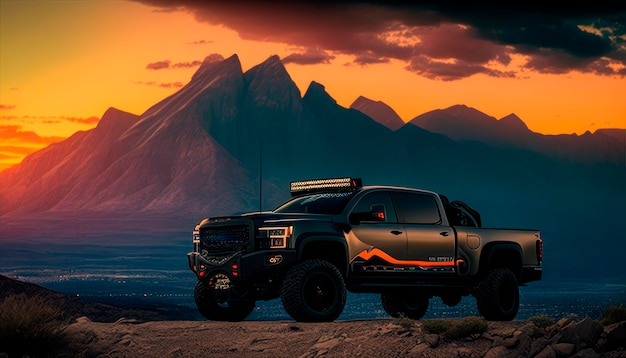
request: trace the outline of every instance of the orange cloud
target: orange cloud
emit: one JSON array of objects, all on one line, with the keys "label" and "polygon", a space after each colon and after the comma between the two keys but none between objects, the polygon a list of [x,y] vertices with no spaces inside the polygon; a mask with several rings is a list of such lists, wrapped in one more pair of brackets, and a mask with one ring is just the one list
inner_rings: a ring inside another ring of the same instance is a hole
[{"label": "orange cloud", "polygon": [[58,142],[64,139],[64,137],[50,136],[49,137],[41,136],[31,131],[23,131],[21,126],[15,125],[4,125],[0,127],[0,171],[6,169],[19,163],[24,157],[45,147],[52,143]]},{"label": "orange cloud", "polygon": [[0,109],[3,110],[10,110],[16,108],[16,107],[17,106],[13,105],[0,104]]},{"label": "orange cloud", "polygon": [[0,128],[0,141],[5,142],[11,142],[22,143],[35,144],[46,145],[60,141],[66,138],[60,137],[52,136],[50,137],[40,136],[36,133],[32,131],[22,131],[21,129],[22,127],[18,125],[2,125]]}]

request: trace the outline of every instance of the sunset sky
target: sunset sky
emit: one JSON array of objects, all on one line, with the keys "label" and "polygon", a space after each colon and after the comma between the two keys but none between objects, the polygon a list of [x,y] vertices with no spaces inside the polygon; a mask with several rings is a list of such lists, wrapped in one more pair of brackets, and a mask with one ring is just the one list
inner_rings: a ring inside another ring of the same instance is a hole
[{"label": "sunset sky", "polygon": [[498,119],[515,112],[535,133],[552,134],[593,132],[599,128],[626,128],[626,6],[614,5],[553,10],[525,7],[493,8],[475,4],[444,6],[426,2],[343,1],[181,1],[151,0],[129,1],[98,0],[88,1],[0,1],[0,171],[20,162],[24,156],[79,131],[93,128],[107,108],[114,107],[131,113],[140,114],[187,83],[204,58],[217,53],[225,58],[237,53],[245,71],[276,53],[303,94],[311,81],[322,83],[339,104],[347,108],[360,95],[389,104],[406,121],[428,111],[463,103]]}]

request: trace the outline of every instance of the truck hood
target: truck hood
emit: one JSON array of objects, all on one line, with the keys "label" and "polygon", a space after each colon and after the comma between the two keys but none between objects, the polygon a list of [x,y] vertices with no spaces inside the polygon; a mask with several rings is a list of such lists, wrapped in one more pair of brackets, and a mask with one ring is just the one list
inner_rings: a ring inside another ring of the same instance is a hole
[{"label": "truck hood", "polygon": [[288,223],[298,221],[324,221],[329,222],[333,221],[333,216],[324,214],[291,213],[256,212],[235,216],[214,217],[202,220],[200,225],[219,222],[227,222],[232,220],[245,219],[252,220],[256,226],[267,224],[271,224]]}]

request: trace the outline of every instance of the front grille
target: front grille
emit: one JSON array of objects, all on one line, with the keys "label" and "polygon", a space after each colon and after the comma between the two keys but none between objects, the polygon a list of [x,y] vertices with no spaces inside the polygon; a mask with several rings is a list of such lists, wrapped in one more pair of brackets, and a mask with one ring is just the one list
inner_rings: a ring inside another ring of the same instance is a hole
[{"label": "front grille", "polygon": [[249,233],[250,231],[248,225],[230,225],[232,226],[210,227],[205,227],[200,229],[200,241],[201,249],[206,250],[210,253],[219,252],[233,252],[244,251],[247,249],[249,242]]}]

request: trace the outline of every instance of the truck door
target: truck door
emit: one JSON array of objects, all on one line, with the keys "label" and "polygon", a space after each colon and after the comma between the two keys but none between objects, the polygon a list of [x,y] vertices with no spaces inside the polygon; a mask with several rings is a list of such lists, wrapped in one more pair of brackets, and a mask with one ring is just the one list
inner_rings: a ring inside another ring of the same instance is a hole
[{"label": "truck door", "polygon": [[[355,206],[350,213],[350,220],[356,223],[352,225],[352,229],[356,237],[361,243],[357,245],[349,245],[358,249],[350,255],[355,255],[359,253],[364,249],[377,249],[370,251],[373,255],[382,256],[386,258],[388,255],[395,259],[401,259],[406,257],[407,253],[407,238],[402,225],[398,223],[392,200],[388,191],[372,191],[364,196]],[[370,257],[363,257],[364,261],[370,259]]]},{"label": "truck door", "polygon": [[454,270],[456,238],[452,227],[442,225],[442,214],[434,194],[426,193],[397,191],[393,193],[393,199],[398,215],[398,221],[402,223],[407,234],[407,260],[415,261],[416,265],[427,271],[450,271]]}]

